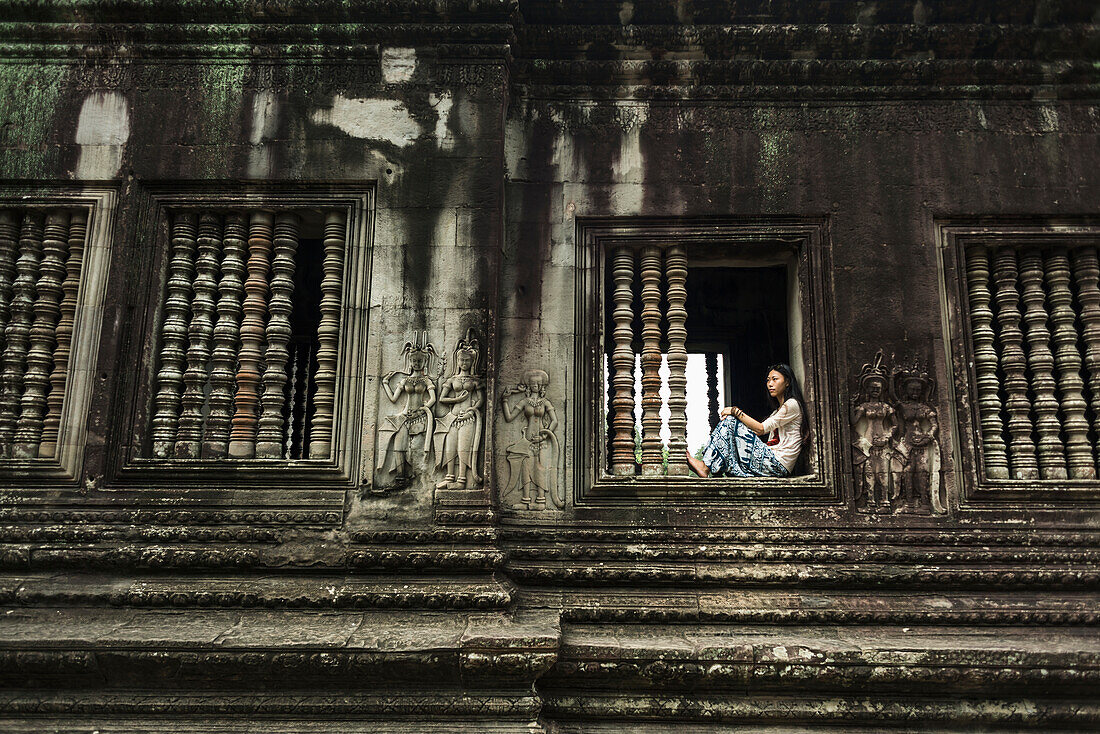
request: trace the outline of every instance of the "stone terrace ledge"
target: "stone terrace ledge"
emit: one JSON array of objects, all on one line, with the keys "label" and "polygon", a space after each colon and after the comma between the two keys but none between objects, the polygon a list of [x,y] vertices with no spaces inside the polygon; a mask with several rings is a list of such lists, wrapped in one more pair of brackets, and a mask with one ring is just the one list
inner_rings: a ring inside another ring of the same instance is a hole
[{"label": "stone terrace ledge", "polygon": [[1100,638],[1094,630],[967,627],[767,626],[565,625],[559,660],[539,684],[545,714],[563,722],[562,731],[573,731],[569,720],[626,717],[638,721],[794,723],[896,726],[920,722],[922,732],[944,724],[1043,729],[1099,724]]},{"label": "stone terrace ledge", "polygon": [[[556,613],[454,613],[423,611],[349,612],[271,610],[142,610],[67,607],[6,609],[0,612],[0,728],[8,732],[18,719],[33,717],[41,728],[78,727],[85,721],[110,731],[147,731],[152,717],[214,717],[227,726],[245,726],[256,715],[290,724],[332,718],[356,719],[355,732],[372,719],[446,718],[453,722],[487,717],[482,731],[520,729],[537,716],[539,704],[533,693],[534,682],[555,660],[560,636]],[[143,719],[131,729],[127,714]],[[328,731],[344,731],[335,722]]]}]

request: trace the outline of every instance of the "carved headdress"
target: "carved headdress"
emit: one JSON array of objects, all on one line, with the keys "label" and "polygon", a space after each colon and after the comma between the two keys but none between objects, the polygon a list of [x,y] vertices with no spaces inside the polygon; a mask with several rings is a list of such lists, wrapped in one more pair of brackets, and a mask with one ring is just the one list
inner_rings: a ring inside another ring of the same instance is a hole
[{"label": "carved headdress", "polygon": [[465,337],[459,340],[453,353],[451,372],[452,376],[458,373],[459,367],[459,357],[465,353],[471,356],[471,361],[470,374],[477,374],[480,360],[480,353],[481,349],[476,330],[472,327],[467,329]]},{"label": "carved headdress", "polygon": [[871,363],[864,364],[857,380],[857,388],[855,399],[861,399],[866,393],[867,386],[871,381],[876,380],[880,382],[882,386],[885,399],[885,393],[889,385],[889,376],[884,364],[885,360],[883,351],[879,350],[875,355]]},{"label": "carved headdress", "polygon": [[907,367],[896,367],[893,372],[893,390],[897,400],[906,400],[906,386],[912,383],[920,384],[920,395],[919,400],[923,402],[929,402],[933,400],[936,386],[935,381],[918,359],[914,358],[913,362]]},{"label": "carved headdress", "polygon": [[414,355],[423,355],[426,359],[426,364],[425,371],[430,374],[434,361],[440,358],[433,345],[427,342],[427,335],[426,331],[414,331],[412,340],[405,343],[403,350],[406,371],[411,372],[411,363]]}]

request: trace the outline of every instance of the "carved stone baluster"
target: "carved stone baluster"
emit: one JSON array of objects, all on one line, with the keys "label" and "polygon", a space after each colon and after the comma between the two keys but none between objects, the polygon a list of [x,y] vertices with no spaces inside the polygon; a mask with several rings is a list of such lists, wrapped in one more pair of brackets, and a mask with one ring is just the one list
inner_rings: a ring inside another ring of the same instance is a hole
[{"label": "carved stone baluster", "polygon": [[330,457],[332,442],[336,374],[340,325],[341,297],[346,231],[346,214],[341,211],[329,211],[325,215],[323,277],[321,285],[322,297],[320,307],[321,317],[318,329],[318,345],[315,383],[316,387],[312,417],[308,428],[309,440],[308,459],[325,459]]},{"label": "carved stone baluster", "polygon": [[57,453],[57,441],[59,436],[61,415],[68,374],[73,332],[87,228],[88,214],[87,209],[78,209],[71,214],[67,236],[67,256],[65,260],[65,279],[62,285],[62,297],[60,305],[60,315],[56,329],[56,344],[53,355],[53,369],[49,379],[50,387],[38,456],[42,458],[54,458]]},{"label": "carved stone baluster", "polygon": [[43,245],[43,216],[40,212],[29,211],[24,214],[19,239],[19,255],[16,265],[17,274],[14,282],[10,321],[5,330],[5,349],[3,355],[3,369],[0,377],[0,455],[8,457],[12,456],[12,444],[20,412],[20,402],[24,387],[24,376],[34,309],[35,287],[38,277]]},{"label": "carved stone baluster", "polygon": [[993,327],[994,314],[991,309],[990,266],[988,254],[985,248],[980,246],[971,246],[966,249],[966,269],[976,375],[977,398],[980,420],[985,473],[989,478],[1000,479],[1009,477],[1007,451],[1003,436],[1004,427],[1001,414],[1001,401],[999,395],[998,356],[994,346],[995,334]]},{"label": "carved stone baluster", "polygon": [[277,215],[274,227],[274,255],[270,285],[271,295],[268,309],[269,317],[266,329],[267,345],[263,377],[262,412],[259,423],[256,451],[256,457],[279,458],[283,456],[283,431],[288,352],[288,346],[291,335],[290,315],[293,307],[292,297],[294,284],[295,256],[298,244],[300,222],[297,214],[286,212]]},{"label": "carved stone baluster", "polygon": [[195,264],[197,217],[193,212],[179,212],[172,219],[171,246],[164,320],[161,332],[162,343],[156,393],[154,399],[154,415],[151,427],[154,457],[165,458],[172,455],[177,432],[183,385],[183,375]]},{"label": "carved stone baluster", "polygon": [[1031,436],[1033,428],[1030,416],[1030,402],[1027,395],[1026,358],[1023,349],[1023,334],[1020,328],[1019,294],[1017,288],[1017,259],[1015,250],[1009,247],[1001,247],[996,252],[994,259],[994,279],[996,286],[997,319],[1000,329],[1000,339],[1008,421],[1010,463],[1014,479],[1038,479],[1039,475],[1035,446]]},{"label": "carved stone baluster", "polygon": [[46,216],[43,234],[42,253],[33,308],[33,321],[30,332],[23,392],[20,403],[20,415],[14,438],[12,453],[14,458],[37,458],[46,410],[46,400],[49,387],[53,353],[56,342],[56,328],[60,315],[60,302],[63,294],[62,285],[65,273],[64,258],[67,245],[69,214],[67,210],[52,210]]},{"label": "carved stone baluster", "polygon": [[243,308],[243,318],[240,331],[241,337],[235,406],[236,410],[232,420],[228,455],[233,458],[254,458],[259,410],[259,388],[261,373],[261,361],[264,355],[265,328],[267,314],[268,278],[272,249],[274,214],[269,211],[256,211],[251,214],[248,244],[247,279],[244,285],[245,297]]},{"label": "carved stone baluster", "polygon": [[[1074,273],[1080,310],[1081,340],[1084,345],[1084,361],[1087,373],[1091,407],[1094,422],[1093,429],[1094,434],[1100,434],[1100,261],[1095,247],[1077,247],[1072,250]],[[1100,450],[1094,448],[1096,462],[1100,462]]]},{"label": "carved stone baluster", "polygon": [[613,310],[612,314],[614,347],[611,358],[612,375],[611,416],[610,462],[612,475],[627,476],[635,473],[633,401],[633,370],[634,362],[632,321],[634,316],[632,306],[632,285],[634,277],[634,249],[624,246],[616,249],[612,257],[613,299]]},{"label": "carved stone baluster", "polygon": [[[18,211],[8,210],[0,210],[0,343],[3,343],[4,351],[0,351],[0,356],[6,352],[6,329],[10,322],[13,297],[13,287],[16,276],[16,262],[19,246],[20,219]],[[6,443],[0,442],[0,455],[7,456]],[[4,380],[0,376],[0,395],[3,394],[2,384]],[[13,424],[16,417],[13,413],[10,418]],[[0,406],[0,414],[4,410]]]},{"label": "carved stone baluster", "polygon": [[11,210],[0,210],[0,343],[3,342],[4,332],[10,320],[13,291],[13,285],[16,274],[15,264],[18,251],[19,229],[20,225],[18,212]]},{"label": "carved stone baluster", "polygon": [[669,423],[670,437],[668,459],[668,475],[673,476],[684,476],[690,473],[686,457],[687,439],[687,421],[686,370],[688,358],[686,348],[687,255],[683,245],[673,245],[666,249],[665,269],[667,281],[667,326],[669,375],[668,382],[670,392],[668,402],[670,412]]},{"label": "carved stone baluster", "polygon": [[660,308],[662,263],[660,247],[648,245],[642,248],[640,267],[641,273],[642,323],[643,349],[641,357],[642,373],[642,475],[658,475],[662,473],[663,449],[660,433],[661,424],[660,411],[663,402],[660,395],[661,381],[659,372],[662,361],[660,345],[661,329],[661,315]]},{"label": "carved stone baluster", "polygon": [[283,458],[287,459],[300,458],[294,454],[296,447],[295,440],[295,431],[297,424],[297,411],[299,410],[298,397],[300,350],[296,344],[289,350],[289,365],[288,388],[286,392],[287,403],[285,412],[286,416],[284,428],[284,445]]},{"label": "carved stone baluster", "polygon": [[1068,250],[1061,246],[1046,250],[1045,265],[1046,282],[1051,310],[1052,339],[1065,438],[1065,447],[1070,479],[1096,479],[1096,470],[1088,437],[1088,424],[1085,412],[1087,407],[1083,393],[1084,386],[1081,377],[1082,360],[1077,348],[1077,336],[1075,326],[1075,316],[1072,306],[1073,295],[1070,286],[1070,271]]},{"label": "carved stone baluster", "polygon": [[176,458],[196,458],[200,456],[203,436],[203,408],[205,400],[216,306],[222,231],[221,219],[216,213],[202,212],[199,216],[197,242],[198,253],[191,320],[188,328],[189,344],[186,356],[187,368],[183,376],[184,390],[174,451]]},{"label": "carved stone baluster", "polygon": [[211,361],[209,405],[203,440],[202,457],[207,458],[222,458],[227,455],[231,420],[234,410],[235,382],[244,291],[245,255],[247,228],[244,216],[238,212],[231,212],[225,215],[222,237],[222,252],[221,273],[216,301],[217,319],[213,333],[213,349]]},{"label": "carved stone baluster", "polygon": [[301,371],[302,389],[301,397],[302,403],[300,422],[300,439],[299,458],[310,458],[309,449],[312,444],[313,428],[309,418],[312,410],[311,395],[315,395],[315,391],[311,394],[310,372],[312,368],[316,372],[316,361],[312,344],[305,347],[303,366]]},{"label": "carved stone baluster", "polygon": [[1038,460],[1041,477],[1045,479],[1067,478],[1066,460],[1061,437],[1061,426],[1058,416],[1058,403],[1055,393],[1056,384],[1053,373],[1054,358],[1050,348],[1050,335],[1047,325],[1048,316],[1043,287],[1043,262],[1039,250],[1031,248],[1020,254],[1020,282],[1022,299],[1025,309],[1023,318],[1027,340],[1027,361],[1031,376],[1038,441]]},{"label": "carved stone baluster", "polygon": [[997,320],[1003,382],[1006,397],[1005,404],[1008,416],[1007,425],[1009,437],[1009,461],[1013,478],[1022,479],[1040,478],[1032,434],[1033,427],[1030,415],[1030,401],[1027,394],[1026,357],[1023,350],[1023,333],[1020,328],[1019,291],[1017,287],[1018,271],[1016,250],[1004,246],[995,252],[993,278],[996,287],[994,297],[997,308]]},{"label": "carved stone baluster", "polygon": [[720,420],[720,412],[718,384],[718,353],[708,352],[705,355],[705,367],[707,388],[708,418],[711,431],[715,428]]}]

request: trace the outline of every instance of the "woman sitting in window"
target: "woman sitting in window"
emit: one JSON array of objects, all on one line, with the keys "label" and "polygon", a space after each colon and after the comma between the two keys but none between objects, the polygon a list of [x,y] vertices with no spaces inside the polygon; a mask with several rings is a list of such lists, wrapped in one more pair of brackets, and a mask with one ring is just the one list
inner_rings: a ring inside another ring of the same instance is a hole
[{"label": "woman sitting in window", "polygon": [[736,406],[723,408],[720,413],[724,417],[714,430],[700,460],[688,454],[688,461],[693,471],[701,477],[715,476],[748,477],[788,477],[793,470],[808,430],[808,421],[803,420],[806,411],[803,396],[790,366],[786,364],[778,364],[769,368],[765,385],[776,410],[762,422],[758,422]]}]

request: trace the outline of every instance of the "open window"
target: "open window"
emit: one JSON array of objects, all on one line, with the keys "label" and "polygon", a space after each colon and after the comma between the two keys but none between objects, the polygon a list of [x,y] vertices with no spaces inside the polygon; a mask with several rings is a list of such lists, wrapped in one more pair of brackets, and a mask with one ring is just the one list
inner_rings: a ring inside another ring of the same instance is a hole
[{"label": "open window", "polygon": [[[577,440],[583,469],[577,474],[579,493],[585,499],[654,493],[704,497],[762,494],[765,484],[770,498],[835,495],[824,479],[831,471],[832,437],[820,430],[832,408],[822,387],[827,380],[814,366],[827,364],[824,341],[814,335],[824,333],[829,317],[821,273],[825,256],[819,225],[794,223],[779,226],[602,220],[581,225],[582,266],[578,286],[578,330],[587,342],[577,384],[592,395],[578,395],[580,435]],[[769,364],[790,362],[806,393],[812,434],[793,476],[786,479],[711,479],[703,482],[690,473],[683,451],[695,452],[704,445],[723,405],[736,404],[761,420],[772,411],[763,382]]]}]

